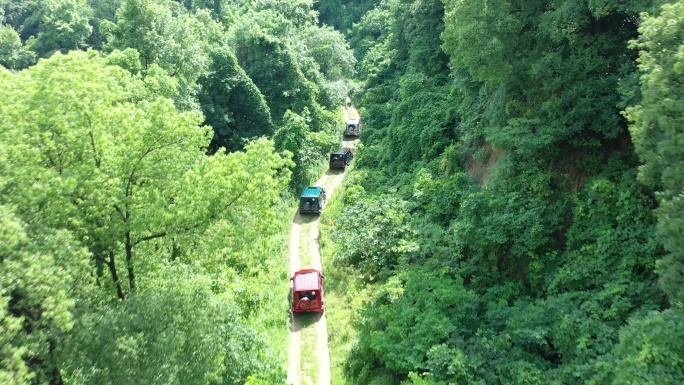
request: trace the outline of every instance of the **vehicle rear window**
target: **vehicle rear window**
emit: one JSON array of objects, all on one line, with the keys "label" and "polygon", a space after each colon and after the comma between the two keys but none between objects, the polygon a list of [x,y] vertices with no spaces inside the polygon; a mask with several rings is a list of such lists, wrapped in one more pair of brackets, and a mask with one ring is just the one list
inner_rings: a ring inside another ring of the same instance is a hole
[{"label": "vehicle rear window", "polygon": [[310,291],[305,292],[301,292],[300,291],[299,296],[300,301],[302,298],[307,298],[310,300],[316,300],[316,298],[317,296],[315,291]]}]

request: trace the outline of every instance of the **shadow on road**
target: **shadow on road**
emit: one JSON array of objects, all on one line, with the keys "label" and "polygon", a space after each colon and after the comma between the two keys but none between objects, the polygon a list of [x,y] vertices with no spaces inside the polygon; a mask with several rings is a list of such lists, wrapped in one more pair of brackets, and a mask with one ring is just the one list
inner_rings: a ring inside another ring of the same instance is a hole
[{"label": "shadow on road", "polygon": [[318,323],[322,319],[323,313],[313,313],[299,313],[301,314],[292,313],[290,318],[291,326],[290,328],[291,332],[298,332],[303,329],[307,328]]},{"label": "shadow on road", "polygon": [[303,217],[298,211],[293,218],[293,223],[298,225],[302,225],[303,221]]},{"label": "shadow on road", "polygon": [[323,174],[326,175],[339,175],[343,174],[345,170],[343,169],[329,169]]},{"label": "shadow on road", "polygon": [[309,214],[303,215],[298,212],[293,219],[292,223],[298,225],[308,224],[316,221],[319,217],[319,215],[315,214]]},{"label": "shadow on road", "polygon": [[318,214],[308,214],[306,215],[302,215],[301,223],[299,224],[309,224],[314,222],[318,220],[320,215]]},{"label": "shadow on road", "polygon": [[297,315],[293,315],[291,318],[291,332],[295,332],[293,333],[299,332],[302,328],[302,326],[299,318]]},{"label": "shadow on road", "polygon": [[322,317],[323,313],[315,313],[311,312],[313,313],[307,313],[295,314],[294,317],[298,318],[299,322],[300,328],[306,328],[310,326],[314,325],[320,321]]}]

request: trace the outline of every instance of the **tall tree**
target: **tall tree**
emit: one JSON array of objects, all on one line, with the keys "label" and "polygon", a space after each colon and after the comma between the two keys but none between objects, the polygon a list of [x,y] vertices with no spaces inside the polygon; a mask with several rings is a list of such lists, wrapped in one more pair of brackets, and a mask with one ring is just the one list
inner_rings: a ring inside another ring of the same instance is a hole
[{"label": "tall tree", "polygon": [[177,107],[184,110],[193,109],[199,110],[194,97],[197,91],[196,79],[205,72],[209,64],[208,51],[209,35],[216,22],[210,18],[205,18],[201,21],[196,17],[177,5],[172,9],[173,3],[162,0],[125,0],[118,11],[116,24],[105,22],[103,28],[108,37],[107,50],[132,48],[139,52],[143,76],[155,63],[179,82],[174,98]]},{"label": "tall tree", "polygon": [[30,43],[30,47],[41,57],[47,57],[56,51],[66,52],[70,50],[78,49],[92,33],[92,27],[89,23],[92,11],[86,0],[60,0],[55,2],[49,1],[44,4],[36,14],[30,19],[41,26],[35,40]]},{"label": "tall tree", "polygon": [[81,247],[69,231],[51,229],[38,221],[24,222],[10,206],[0,205],[0,362],[0,381],[4,384],[61,383],[61,378],[58,349],[67,335],[72,332],[75,322],[75,300],[93,288],[86,257],[87,251]]},{"label": "tall tree", "polygon": [[[352,200],[349,212],[364,211],[365,202],[377,203],[397,199],[407,201],[404,237],[382,250],[379,257],[363,254],[370,249],[359,236],[379,227],[373,223],[358,231],[345,211],[331,219],[343,234],[336,260],[350,263],[364,273],[370,271],[368,261],[395,262],[383,283],[391,294],[378,290],[358,319],[357,329],[364,333],[347,359],[347,373],[357,383],[400,383],[409,377],[414,384],[476,383],[499,384],[598,383],[619,382],[613,367],[619,359],[626,367],[638,354],[623,356],[618,331],[632,318],[634,324],[672,325],[669,314],[643,317],[651,311],[661,311],[668,305],[656,286],[655,265],[663,251],[655,240],[655,220],[650,210],[657,204],[650,191],[635,183],[636,160],[621,109],[639,99],[635,78],[635,54],[626,43],[637,36],[640,12],[650,10],[662,1],[453,1],[405,0],[386,0],[364,17],[354,28],[353,40],[365,82],[360,103],[365,127],[348,191],[365,191],[364,197]],[[401,278],[422,268],[434,282],[444,275],[459,281],[476,297],[455,306],[467,306],[477,300],[475,322],[445,341],[426,339],[445,332],[438,321],[434,330],[418,322],[408,325],[386,298],[411,296]],[[641,334],[633,327],[626,338],[644,353],[658,340],[657,333]],[[416,341],[403,346],[404,356],[375,334],[376,330],[390,331],[405,330],[397,341]],[[639,378],[658,378],[660,361],[645,359]],[[663,348],[660,357],[679,351],[671,346]],[[388,251],[400,248],[399,258]]]},{"label": "tall tree", "polygon": [[[230,218],[241,224],[240,216],[267,210],[289,179],[288,161],[273,152],[273,143],[261,141],[248,146],[245,153],[207,157],[204,151],[209,143],[208,129],[199,125],[202,119],[196,112],[178,113],[168,99],[144,93],[145,84],[117,66],[106,65],[104,59],[94,54],[79,53],[66,56],[59,55],[19,74],[3,76],[4,100],[8,101],[1,108],[4,115],[2,141],[9,143],[8,150],[13,167],[8,168],[9,182],[3,189],[15,191],[7,199],[25,209],[24,215],[51,226],[71,229],[79,240],[89,249],[95,265],[103,267],[113,294],[123,300],[136,290],[139,281],[152,261],[170,257],[175,244],[191,245],[199,234],[218,220]],[[36,183],[26,183],[27,178]]]},{"label": "tall tree", "polygon": [[251,374],[271,384],[284,383],[285,377],[283,366],[272,358],[263,339],[245,323],[244,318],[235,304],[224,296],[217,296],[211,289],[211,277],[193,273],[188,265],[163,266],[159,276],[143,285],[137,295],[123,302],[106,307],[93,309],[79,317],[70,336],[60,348],[65,383],[77,385],[96,384],[106,385],[159,383],[183,385],[243,385]]},{"label": "tall tree", "polygon": [[[255,13],[248,17],[241,18],[235,29],[233,41],[238,61],[241,66],[263,94],[276,121],[280,120],[288,109],[301,114],[304,108],[314,103],[318,89],[315,84],[305,77],[294,52],[285,40],[267,29],[260,26],[259,21],[270,15],[266,13]],[[286,28],[286,20],[270,13],[271,17],[275,16],[275,21],[279,21],[281,25],[279,29]]]},{"label": "tall tree", "polygon": [[210,72],[199,79],[201,87],[199,98],[206,119],[205,123],[213,128],[214,134],[211,145],[211,151],[215,151],[222,147],[230,151],[242,148],[245,140],[271,134],[273,130],[273,124],[269,108],[262,94],[238,63],[234,54],[226,48],[218,48],[212,52]]},{"label": "tall tree", "polygon": [[678,308],[684,306],[684,241],[681,230],[684,223],[684,161],[681,160],[684,153],[681,142],[684,137],[684,110],[681,106],[684,101],[681,91],[684,85],[684,2],[678,0],[676,3],[663,6],[661,14],[657,16],[646,15],[639,29],[641,35],[632,45],[639,50],[640,85],[643,98],[641,104],[626,111],[633,123],[630,128],[637,152],[645,164],[640,169],[641,180],[659,192],[660,204],[658,211],[660,235],[668,254],[659,266],[661,285],[670,298],[671,303]]},{"label": "tall tree", "polygon": [[36,54],[29,50],[22,43],[18,33],[14,29],[11,25],[0,25],[0,64],[6,68],[16,70],[24,68],[34,63]]}]

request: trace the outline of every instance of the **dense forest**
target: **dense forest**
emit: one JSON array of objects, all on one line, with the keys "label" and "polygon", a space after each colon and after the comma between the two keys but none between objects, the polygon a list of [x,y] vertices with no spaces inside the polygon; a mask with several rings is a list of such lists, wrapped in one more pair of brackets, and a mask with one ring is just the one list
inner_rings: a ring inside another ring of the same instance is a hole
[{"label": "dense forest", "polygon": [[341,106],[350,94],[364,123],[357,155],[336,196],[321,217],[321,240],[329,290],[328,314],[335,384],[410,385],[495,384],[684,384],[684,9],[684,0],[83,0],[0,0],[0,384],[284,384],[288,322],[286,236],[296,193],[325,170],[326,155],[340,144]]},{"label": "dense forest", "polygon": [[1,0],[0,5],[0,178],[0,384],[274,384],[285,382],[285,343],[288,325],[286,233],[295,190],[321,172],[329,150],[339,144],[342,117],[338,107],[344,103],[356,62],[343,34],[319,24],[311,1],[269,0],[260,1],[82,0]]},{"label": "dense forest", "polygon": [[[363,143],[339,203],[327,218],[328,257],[340,276],[356,276],[343,303],[351,303],[352,332],[331,323],[332,334],[345,335],[332,349],[347,356],[338,363],[350,384],[684,384],[684,187],[682,90],[684,85],[684,2],[591,0],[530,1],[526,0],[382,0],[349,27],[348,17],[323,0],[321,17],[347,34],[358,61],[358,78],[363,82],[355,96],[364,120]],[[355,7],[365,11],[368,2],[358,1]]]}]

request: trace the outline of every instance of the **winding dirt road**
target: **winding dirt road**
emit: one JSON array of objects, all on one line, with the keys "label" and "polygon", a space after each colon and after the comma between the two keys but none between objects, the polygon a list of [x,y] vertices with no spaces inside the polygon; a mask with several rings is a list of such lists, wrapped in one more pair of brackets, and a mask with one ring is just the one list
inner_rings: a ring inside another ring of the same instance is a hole
[{"label": "winding dirt road", "polygon": [[[289,352],[287,384],[296,385],[331,385],[330,356],[328,346],[327,317],[325,313],[313,315],[291,316],[291,328],[289,342]],[[311,267],[322,271],[322,265],[320,256],[319,245],[318,217],[304,217],[298,213],[294,217],[290,230],[289,240],[290,276],[296,271],[302,268]],[[331,199],[336,188],[342,181],[344,175],[343,171],[335,171],[327,170],[314,185],[323,187],[327,193],[327,198]],[[358,111],[352,107],[342,107],[346,121],[350,118],[358,118]],[[354,150],[359,138],[345,138],[342,145]],[[301,266],[300,250],[310,257],[310,266]],[[315,357],[317,362],[315,366],[308,362],[302,362],[302,357]],[[312,330],[316,342],[312,345],[308,340]],[[302,240],[302,230],[305,226],[309,236]],[[310,373],[310,368],[318,368],[317,373]],[[302,319],[308,316],[307,320]],[[307,339],[303,340],[304,335]]]}]

